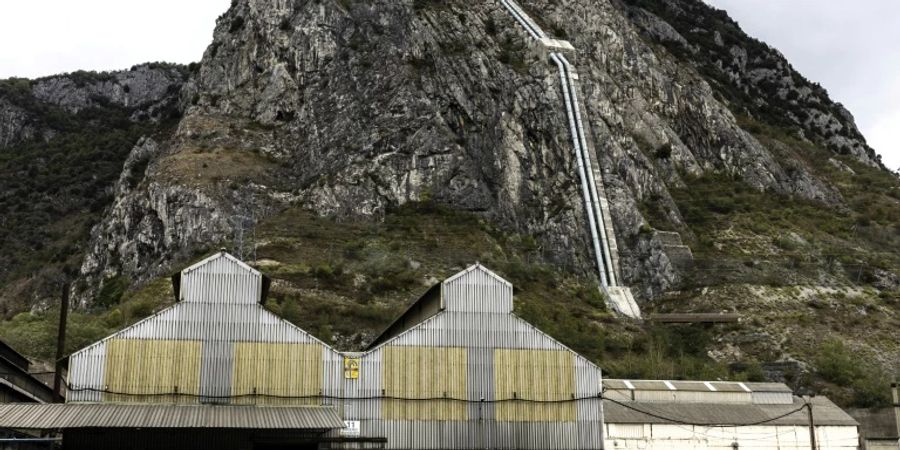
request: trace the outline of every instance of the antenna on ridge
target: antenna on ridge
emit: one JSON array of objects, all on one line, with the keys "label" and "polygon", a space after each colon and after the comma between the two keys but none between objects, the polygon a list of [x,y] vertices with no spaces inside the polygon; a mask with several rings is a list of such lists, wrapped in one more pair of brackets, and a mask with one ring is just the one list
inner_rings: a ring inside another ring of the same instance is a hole
[{"label": "antenna on ridge", "polygon": [[233,243],[233,254],[239,259],[246,262],[256,262],[256,225],[257,221],[254,213],[249,216],[236,214],[230,217],[233,227],[234,232]]}]

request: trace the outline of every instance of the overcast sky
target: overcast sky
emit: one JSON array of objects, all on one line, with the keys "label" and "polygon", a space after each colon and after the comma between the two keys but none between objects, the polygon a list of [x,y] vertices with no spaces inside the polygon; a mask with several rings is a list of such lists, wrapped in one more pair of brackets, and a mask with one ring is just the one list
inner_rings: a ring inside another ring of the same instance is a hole
[{"label": "overcast sky", "polygon": [[[807,78],[820,83],[852,112],[871,146],[881,153],[890,169],[900,169],[900,12],[900,0],[706,0],[711,4],[728,11],[748,33],[778,48]],[[18,76],[30,78],[77,70],[115,70],[150,61],[197,62],[211,40],[215,19],[228,8],[230,0],[164,0],[142,1],[102,0],[3,0],[0,8],[0,78]]]},{"label": "overcast sky", "polygon": [[143,62],[162,61],[184,63],[199,61],[211,41],[216,18],[228,9],[231,0],[157,0],[147,1],[125,0],[0,0],[0,79],[15,76],[31,78],[76,70],[111,70],[124,69]]},{"label": "overcast sky", "polygon": [[844,104],[855,116],[858,125],[872,147],[883,156],[886,165],[893,170],[900,168],[900,0],[705,0],[710,4],[727,11],[748,34],[768,43],[782,52],[798,71],[811,80],[823,84],[833,99]]}]

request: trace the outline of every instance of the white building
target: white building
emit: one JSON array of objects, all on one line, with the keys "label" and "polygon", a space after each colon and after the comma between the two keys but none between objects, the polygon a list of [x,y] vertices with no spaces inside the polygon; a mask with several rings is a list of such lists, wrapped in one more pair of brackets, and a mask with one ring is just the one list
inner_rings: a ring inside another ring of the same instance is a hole
[{"label": "white building", "polygon": [[[786,385],[777,383],[623,380],[604,380],[606,449],[692,449],[734,450],[738,449],[809,450],[811,446],[809,413],[805,400],[794,395]],[[811,401],[818,450],[854,450],[859,448],[858,423],[825,397],[815,397]]]}]

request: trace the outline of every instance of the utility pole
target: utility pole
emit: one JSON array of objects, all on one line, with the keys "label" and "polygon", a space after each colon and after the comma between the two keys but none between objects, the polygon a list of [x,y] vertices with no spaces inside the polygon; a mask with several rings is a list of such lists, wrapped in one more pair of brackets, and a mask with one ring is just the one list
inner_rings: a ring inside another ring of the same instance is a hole
[{"label": "utility pole", "polygon": [[897,435],[900,436],[900,392],[897,391],[900,386],[896,381],[891,385],[892,389],[892,395],[894,411],[895,418],[897,431]]},{"label": "utility pole", "polygon": [[816,442],[816,436],[814,420],[812,398],[813,400],[814,395],[810,395],[807,399],[806,408],[807,406],[809,424],[810,438],[811,450],[819,450]]},{"label": "utility pole", "polygon": [[65,347],[67,320],[69,305],[69,284],[63,282],[59,319],[57,346],[55,362],[54,383],[53,392],[55,402],[60,403],[64,402],[61,390],[62,386],[62,370]]}]

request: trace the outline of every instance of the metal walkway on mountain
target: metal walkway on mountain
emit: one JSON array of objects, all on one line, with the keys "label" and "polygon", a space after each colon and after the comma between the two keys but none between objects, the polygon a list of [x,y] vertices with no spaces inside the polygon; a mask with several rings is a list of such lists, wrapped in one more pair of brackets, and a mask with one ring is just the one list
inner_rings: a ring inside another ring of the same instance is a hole
[{"label": "metal walkway on mountain", "polygon": [[499,0],[513,17],[537,43],[546,49],[550,60],[557,65],[560,75],[560,80],[577,163],[578,175],[580,179],[585,207],[600,283],[600,288],[606,295],[613,310],[622,315],[634,318],[640,318],[641,314],[630,290],[626,287],[619,285],[617,245],[608,204],[605,194],[601,173],[594,167],[591,156],[592,152],[585,132],[580,105],[578,100],[577,71],[563,53],[567,51],[574,53],[575,49],[570,43],[550,38],[532,18],[513,0]]}]

